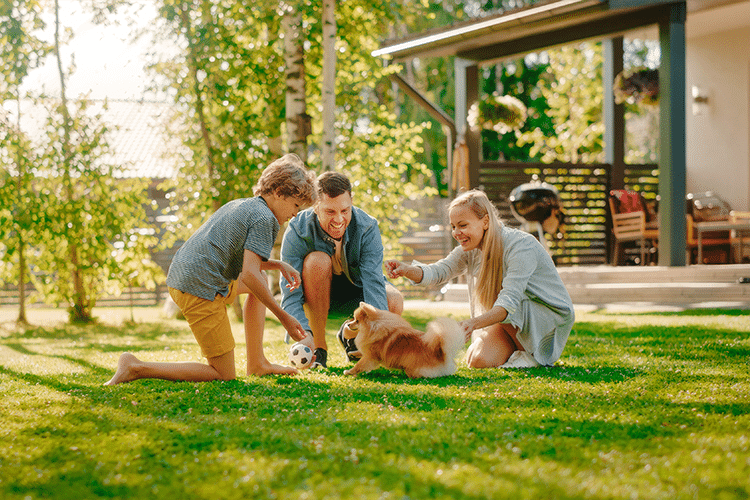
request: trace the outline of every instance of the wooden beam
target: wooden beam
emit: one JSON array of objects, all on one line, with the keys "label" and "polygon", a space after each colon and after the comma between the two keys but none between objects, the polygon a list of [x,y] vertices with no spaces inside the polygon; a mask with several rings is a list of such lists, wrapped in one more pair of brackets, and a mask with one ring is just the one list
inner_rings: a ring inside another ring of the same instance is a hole
[{"label": "wooden beam", "polygon": [[[614,94],[614,81],[618,73],[622,72],[624,65],[624,40],[622,36],[606,39],[602,42],[604,55],[603,74],[603,111],[604,131],[603,135],[604,143],[605,162],[611,165],[609,179],[609,189],[624,189],[625,165],[625,104],[616,104]],[[611,213],[606,222],[606,234],[611,236],[605,239],[606,255],[611,256],[614,245],[612,228],[613,228]],[[612,262],[616,265],[617,256],[613,256]],[[604,195],[609,196],[608,192]]]},{"label": "wooden beam", "polygon": [[603,76],[603,92],[604,146],[605,162],[612,166],[610,181],[612,189],[620,189],[624,187],[625,151],[625,104],[616,104],[613,89],[614,78],[623,70],[624,41],[623,37],[608,38],[602,42],[604,55]]},{"label": "wooden beam", "polygon": [[476,62],[455,58],[454,62],[455,80],[455,122],[458,135],[457,142],[464,141],[468,147],[469,157],[469,188],[478,188],[479,180],[480,145],[481,140],[479,131],[474,131],[468,126],[467,119],[468,110],[471,105],[478,101],[479,95],[479,72]]},{"label": "wooden beam", "polygon": [[541,23],[537,26],[523,26],[518,28],[518,32],[508,32],[495,34],[501,41],[486,44],[480,47],[456,51],[458,56],[465,59],[484,62],[516,56],[577,41],[615,36],[637,28],[661,23],[669,19],[670,5],[658,5],[653,7],[631,11],[623,11],[617,12],[605,11],[581,18],[571,18],[556,24],[545,24]]},{"label": "wooden beam", "polygon": [[437,121],[449,130],[451,136],[455,139],[457,132],[454,120],[441,108],[432,102],[417,89],[410,84],[397,73],[392,73],[388,75],[390,80],[397,84],[402,91],[417,102],[423,108]]}]

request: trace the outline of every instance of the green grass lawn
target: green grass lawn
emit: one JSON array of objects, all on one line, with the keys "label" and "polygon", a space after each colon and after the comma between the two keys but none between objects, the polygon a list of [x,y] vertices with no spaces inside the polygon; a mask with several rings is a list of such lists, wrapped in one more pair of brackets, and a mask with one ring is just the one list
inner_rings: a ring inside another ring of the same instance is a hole
[{"label": "green grass lawn", "polygon": [[[750,495],[750,311],[692,311],[670,314],[580,314],[563,356],[556,367],[522,370],[468,370],[462,359],[457,375],[435,380],[410,380],[401,373],[380,369],[355,380],[341,374],[348,365],[331,332],[329,369],[271,378],[244,377],[232,382],[196,383],[141,381],[109,388],[100,385],[112,376],[119,353],[128,350],[147,360],[179,361],[200,359],[197,346],[184,322],[158,320],[159,309],[140,311],[136,323],[82,327],[53,322],[21,331],[6,321],[0,331],[0,499],[162,498],[166,499],[349,498],[670,499],[747,499]],[[266,332],[268,358],[285,363],[287,350],[279,324],[269,319]],[[245,373],[244,345],[237,322],[238,372]],[[425,313],[405,313],[416,326],[429,320]]]}]

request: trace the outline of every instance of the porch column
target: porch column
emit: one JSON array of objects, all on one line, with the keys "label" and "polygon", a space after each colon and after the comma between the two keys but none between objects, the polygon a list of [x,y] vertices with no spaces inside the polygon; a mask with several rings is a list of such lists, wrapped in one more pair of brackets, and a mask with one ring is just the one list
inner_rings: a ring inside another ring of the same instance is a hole
[{"label": "porch column", "polygon": [[[624,40],[621,36],[602,40],[604,60],[603,67],[603,111],[604,131],[603,135],[604,143],[605,163],[609,164],[610,168],[604,202],[604,206],[608,207],[607,198],[611,189],[624,189],[625,160],[625,131],[624,104],[615,104],[613,85],[615,77],[623,70],[624,62]],[[606,219],[606,233],[610,236],[605,239],[607,260],[616,264],[616,256],[613,256],[613,236],[611,214]]]},{"label": "porch column", "polygon": [[686,204],[685,200],[686,190],[686,44],[685,35],[686,3],[672,3],[669,20],[659,24],[659,33],[661,53],[661,63],[659,71],[660,133],[659,189],[659,266],[686,266]]},{"label": "porch column", "polygon": [[625,133],[624,104],[615,104],[613,85],[615,77],[623,70],[624,40],[622,36],[603,40],[604,65],[603,70],[603,82],[604,98],[603,105],[604,127],[604,144],[605,162],[611,166],[609,189],[624,189],[625,151]]},{"label": "porch column", "polygon": [[457,143],[464,141],[468,147],[469,157],[469,184],[472,189],[479,186],[480,138],[480,132],[471,130],[467,122],[467,115],[469,107],[478,100],[479,94],[478,64],[474,61],[456,57],[454,62],[455,84],[455,124],[457,132]]}]

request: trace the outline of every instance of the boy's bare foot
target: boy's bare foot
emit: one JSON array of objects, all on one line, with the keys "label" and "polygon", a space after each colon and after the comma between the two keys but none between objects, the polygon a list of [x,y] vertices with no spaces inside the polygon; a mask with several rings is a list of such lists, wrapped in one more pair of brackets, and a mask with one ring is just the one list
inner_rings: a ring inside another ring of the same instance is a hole
[{"label": "boy's bare foot", "polygon": [[118,361],[118,366],[115,374],[109,381],[104,384],[105,386],[116,385],[116,384],[129,382],[136,379],[137,377],[133,369],[134,365],[140,362],[133,354],[126,352],[121,355]]},{"label": "boy's bare foot", "polygon": [[254,366],[247,365],[247,376],[256,375],[260,376],[269,375],[294,375],[300,373],[294,367],[274,364],[266,361]]}]

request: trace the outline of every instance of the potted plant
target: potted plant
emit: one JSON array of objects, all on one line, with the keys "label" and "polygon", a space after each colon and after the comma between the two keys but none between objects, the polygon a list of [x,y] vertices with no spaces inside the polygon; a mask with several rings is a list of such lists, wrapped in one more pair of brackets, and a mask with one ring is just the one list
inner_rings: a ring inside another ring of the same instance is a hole
[{"label": "potted plant", "polygon": [[640,67],[627,70],[624,70],[617,75],[614,81],[613,88],[614,97],[617,104],[621,104],[626,101],[631,104],[658,105],[659,91],[659,74],[658,69]]},{"label": "potted plant", "polygon": [[470,126],[474,129],[481,128],[487,130],[493,130],[500,134],[503,134],[519,128],[524,124],[527,116],[527,107],[518,99],[509,95],[501,96],[496,92],[473,104],[469,109],[467,119]]}]

